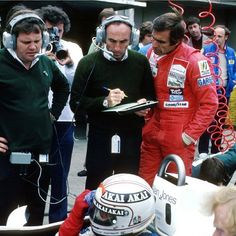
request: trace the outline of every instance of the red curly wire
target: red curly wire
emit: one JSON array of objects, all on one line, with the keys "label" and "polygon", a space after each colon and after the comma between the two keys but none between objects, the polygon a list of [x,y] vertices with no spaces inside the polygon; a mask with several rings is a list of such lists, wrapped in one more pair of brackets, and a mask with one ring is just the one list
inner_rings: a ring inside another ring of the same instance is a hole
[{"label": "red curly wire", "polygon": [[177,4],[173,3],[173,1],[172,0],[168,0],[169,5],[174,9],[176,9],[179,13],[181,15],[185,14],[184,13],[184,9],[180,6]]},{"label": "red curly wire", "polygon": [[215,17],[213,13],[212,12],[212,5],[211,0],[208,0],[209,4],[209,8],[208,11],[203,11],[199,13],[199,17],[201,18],[205,18],[209,16],[210,16],[212,20],[210,24],[207,26],[203,27],[205,30],[205,28],[207,29],[212,28],[215,23]]},{"label": "red curly wire", "polygon": [[[213,57],[217,58],[218,63],[217,64],[213,64],[214,70],[216,67],[218,71],[218,75],[214,73],[214,76],[215,80],[219,82],[216,86],[217,91],[221,93],[222,94],[218,94],[218,100],[220,101],[219,104],[217,113],[218,119],[214,120],[213,124],[210,125],[207,130],[211,135],[211,139],[218,148],[219,151],[223,151],[223,152],[227,150],[231,147],[236,140],[233,124],[229,118],[229,108],[227,104],[226,92],[223,86],[223,81],[221,77],[221,69],[219,65],[219,61],[218,54],[219,48],[215,41],[214,37],[213,40],[209,40],[209,41],[205,43],[214,43],[216,46],[216,50],[217,51],[206,54],[206,57],[210,58]],[[214,31],[213,25],[215,24],[215,17],[212,13],[212,4],[210,0],[208,0],[209,4],[209,8],[208,11],[203,11],[199,13],[199,17],[202,18],[210,17],[211,21],[209,25],[207,26],[201,27],[203,28],[201,29]],[[227,119],[227,130],[225,130],[225,125]]]},{"label": "red curly wire", "polygon": [[[224,87],[223,86],[223,81],[221,77],[221,70],[219,66],[219,61],[218,54],[219,48],[217,44],[213,41],[213,42],[216,46],[216,51],[205,55],[207,56],[205,57],[213,57],[217,58],[218,63],[214,64],[213,63],[213,67],[218,69],[218,75],[214,74],[214,79],[220,83],[216,85],[217,92],[218,91],[219,92],[218,97],[219,102],[218,109],[216,114],[218,118],[219,119],[213,121],[215,122],[209,126],[207,130],[211,135],[211,140],[214,141],[215,146],[217,146],[219,151],[225,151],[232,146],[232,142],[235,138],[235,134],[233,125],[228,116],[229,112],[229,108],[227,104],[226,92]],[[225,125],[227,119],[227,132],[225,132]]]},{"label": "red curly wire", "polygon": [[[218,94],[219,104],[217,113],[218,119],[213,122],[208,128],[207,130],[211,135],[211,139],[218,148],[219,151],[225,151],[229,149],[233,144],[236,140],[233,124],[229,118],[229,108],[227,104],[226,92],[223,86],[221,75],[221,69],[219,65],[219,58],[218,63],[213,65],[214,68],[217,68],[218,72],[218,75],[214,73],[215,82],[216,81],[220,82],[216,86],[218,93],[220,90],[221,94]],[[205,18],[210,17],[210,21],[209,25],[202,27],[203,30],[209,30],[214,33],[215,16],[212,12],[212,5],[211,0],[208,0],[209,4],[209,8],[207,11],[203,11],[199,13],[199,18]],[[215,41],[215,38],[207,40],[206,44],[214,43],[216,46],[216,51],[205,55],[209,58],[213,57],[218,58],[218,52],[219,48]],[[177,4],[173,3],[173,0],[168,0],[169,5],[176,11],[178,11],[180,15],[184,15],[184,9]],[[225,125],[227,119],[227,132],[225,129]],[[187,39],[188,42],[188,36]]]}]

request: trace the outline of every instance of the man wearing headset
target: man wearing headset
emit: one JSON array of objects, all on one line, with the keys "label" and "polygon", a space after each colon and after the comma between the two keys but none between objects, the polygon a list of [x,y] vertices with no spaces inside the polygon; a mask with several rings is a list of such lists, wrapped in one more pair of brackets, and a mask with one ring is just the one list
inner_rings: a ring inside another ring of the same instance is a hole
[{"label": "man wearing headset", "polygon": [[[29,218],[27,225],[40,225],[43,221],[46,196],[45,190],[49,181],[46,164],[51,145],[52,133],[52,122],[58,119],[67,101],[69,92],[69,86],[65,77],[53,62],[45,56],[41,55],[42,50],[48,45],[49,39],[44,22],[35,12],[28,9],[23,9],[13,13],[10,17],[7,24],[6,30],[3,34],[3,43],[4,47],[0,52],[0,62],[1,66],[0,75],[0,88],[1,92],[0,103],[0,198],[0,225],[5,225],[9,214],[19,205],[28,205]],[[53,91],[53,100],[51,108],[48,107],[48,94],[50,87]]]},{"label": "man wearing headset", "polygon": [[154,91],[150,66],[147,59],[142,55],[134,51],[128,49],[128,45],[138,40],[138,36],[132,24],[127,17],[116,15],[107,18],[97,30],[96,40],[105,42],[105,47],[98,51],[88,55],[81,59],[77,68],[72,86],[70,103],[72,111],[76,112],[79,106],[87,112],[89,125],[88,141],[86,161],[87,175],[86,184],[86,188],[95,189],[104,178],[116,173],[124,172],[127,173],[137,174],[139,163],[141,138],[142,128],[147,110],[144,110],[122,116],[117,113],[102,112],[106,109],[121,104],[132,102],[143,102],[154,97]]}]

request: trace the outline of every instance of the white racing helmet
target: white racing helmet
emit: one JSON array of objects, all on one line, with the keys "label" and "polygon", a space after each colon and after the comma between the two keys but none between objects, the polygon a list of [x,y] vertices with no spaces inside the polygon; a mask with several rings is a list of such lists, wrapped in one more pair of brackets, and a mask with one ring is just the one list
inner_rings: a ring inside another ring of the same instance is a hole
[{"label": "white racing helmet", "polygon": [[104,180],[97,189],[93,200],[94,206],[90,213],[90,218],[92,230],[95,234],[108,236],[111,235],[123,235],[140,232],[146,228],[153,220],[155,215],[155,199],[153,191],[147,182],[140,177],[132,174],[116,174]]}]

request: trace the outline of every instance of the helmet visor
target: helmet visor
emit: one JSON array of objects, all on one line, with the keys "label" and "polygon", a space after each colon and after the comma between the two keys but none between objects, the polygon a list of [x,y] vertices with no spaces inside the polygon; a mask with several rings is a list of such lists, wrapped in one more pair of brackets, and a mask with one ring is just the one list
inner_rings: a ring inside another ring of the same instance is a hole
[{"label": "helmet visor", "polygon": [[106,226],[111,226],[116,224],[117,220],[117,219],[116,215],[111,214],[107,212],[105,212],[101,210],[96,207],[93,207],[93,209],[91,209],[90,216],[91,220],[95,223],[99,225]]},{"label": "helmet visor", "polygon": [[121,218],[119,217],[130,216],[127,218],[130,218],[132,214],[131,213],[129,208],[125,207],[115,207],[111,205],[107,205],[103,203],[99,203],[95,198],[93,202],[94,204],[89,214],[90,216],[90,220],[96,224],[103,226],[113,226],[117,224],[117,223],[121,221]]}]

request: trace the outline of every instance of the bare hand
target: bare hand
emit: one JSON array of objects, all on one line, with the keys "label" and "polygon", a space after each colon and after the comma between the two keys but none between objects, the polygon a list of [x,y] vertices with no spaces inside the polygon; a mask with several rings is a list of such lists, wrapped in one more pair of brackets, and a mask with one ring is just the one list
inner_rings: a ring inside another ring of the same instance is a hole
[{"label": "bare hand", "polygon": [[[141,117],[145,117],[148,113],[150,110],[150,108],[148,108],[143,110],[137,111],[136,110],[135,114]],[[140,104],[142,103],[145,103],[147,100],[144,98],[141,99],[136,102]]]},{"label": "bare hand", "polygon": [[60,65],[73,65],[73,62],[70,56],[69,57],[69,53],[68,56],[66,58],[62,59],[60,59],[56,57],[56,59]]},{"label": "bare hand", "polygon": [[46,51],[45,55],[47,55],[51,60],[55,61],[56,59],[56,58],[55,54],[50,51]]},{"label": "bare hand", "polygon": [[57,58],[56,54],[52,53],[54,52],[48,51],[47,50],[46,55],[52,60],[57,61],[60,65],[64,66],[65,65],[73,65],[73,62],[69,54],[69,53],[68,51],[67,57],[66,57],[62,59]]},{"label": "bare hand", "polygon": [[5,153],[8,149],[7,143],[8,143],[6,139],[4,137],[0,137],[0,152]]},{"label": "bare hand", "polygon": [[126,97],[127,97],[124,92],[125,91],[123,91],[118,88],[114,89],[110,89],[109,95],[107,97],[108,103],[110,108],[111,107],[112,107],[121,103],[122,100]]}]

